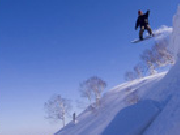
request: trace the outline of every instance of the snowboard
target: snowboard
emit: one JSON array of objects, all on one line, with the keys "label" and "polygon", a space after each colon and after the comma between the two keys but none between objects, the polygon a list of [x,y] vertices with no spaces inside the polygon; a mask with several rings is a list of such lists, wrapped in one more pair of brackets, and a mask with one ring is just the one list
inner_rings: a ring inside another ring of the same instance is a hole
[{"label": "snowboard", "polygon": [[160,33],[155,33],[157,34],[153,34],[153,36],[147,36],[143,38],[143,40],[136,39],[130,42],[132,43],[136,43],[148,40],[154,37],[160,36],[162,34]]}]

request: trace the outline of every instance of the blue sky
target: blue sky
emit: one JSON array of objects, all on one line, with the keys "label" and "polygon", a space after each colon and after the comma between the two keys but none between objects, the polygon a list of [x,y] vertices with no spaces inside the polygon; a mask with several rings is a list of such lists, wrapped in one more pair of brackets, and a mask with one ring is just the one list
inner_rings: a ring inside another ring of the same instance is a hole
[{"label": "blue sky", "polygon": [[156,29],[163,25],[172,26],[172,17],[175,13],[178,5],[178,0],[150,0],[138,0],[134,1],[122,0],[115,0],[111,1],[103,0],[52,0],[1,0],[0,9],[0,87],[0,106],[1,110],[0,117],[0,121],[1,127],[0,132],[4,135],[20,135],[21,132],[31,135],[30,131],[40,135],[46,135],[42,132],[55,132],[61,125],[53,125],[44,119],[45,114],[43,108],[43,104],[55,93],[59,93],[64,97],[74,101],[79,99],[78,87],[80,82],[94,75],[96,75],[107,81],[108,87],[106,91],[114,86],[124,82],[123,77],[125,72],[133,69],[133,66],[139,62],[139,55],[143,50],[151,47],[153,41],[144,42],[137,44],[131,44],[130,41],[138,37],[138,31],[133,30],[137,16],[137,10],[142,9],[145,13],[148,8],[152,11],[149,19],[152,29]]}]

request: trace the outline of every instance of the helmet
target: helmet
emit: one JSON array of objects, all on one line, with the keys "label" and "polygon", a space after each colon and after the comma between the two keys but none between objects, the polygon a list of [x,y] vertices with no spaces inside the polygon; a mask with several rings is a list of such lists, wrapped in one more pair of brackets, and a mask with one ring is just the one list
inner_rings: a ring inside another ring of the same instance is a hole
[{"label": "helmet", "polygon": [[142,15],[143,13],[140,9],[138,12],[138,15]]}]

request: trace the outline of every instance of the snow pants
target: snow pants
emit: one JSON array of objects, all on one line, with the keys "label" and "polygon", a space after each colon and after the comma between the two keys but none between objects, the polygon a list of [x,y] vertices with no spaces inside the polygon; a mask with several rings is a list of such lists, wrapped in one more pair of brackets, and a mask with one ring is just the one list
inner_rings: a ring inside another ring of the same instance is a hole
[{"label": "snow pants", "polygon": [[150,35],[152,35],[152,28],[151,30],[150,25],[145,25],[147,26],[141,26],[140,29],[139,34],[139,38],[142,39],[143,37],[144,29],[148,29],[147,30]]}]

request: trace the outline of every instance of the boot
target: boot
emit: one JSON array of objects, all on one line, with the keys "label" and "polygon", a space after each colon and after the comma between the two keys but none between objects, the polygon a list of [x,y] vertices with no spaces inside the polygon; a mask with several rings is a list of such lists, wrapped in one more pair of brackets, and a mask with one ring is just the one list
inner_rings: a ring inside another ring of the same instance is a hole
[{"label": "boot", "polygon": [[139,37],[139,40],[142,41],[143,39],[143,37]]},{"label": "boot", "polygon": [[148,26],[147,31],[148,29],[148,34],[153,37],[154,35],[152,32],[152,30],[148,24],[147,28]]}]

